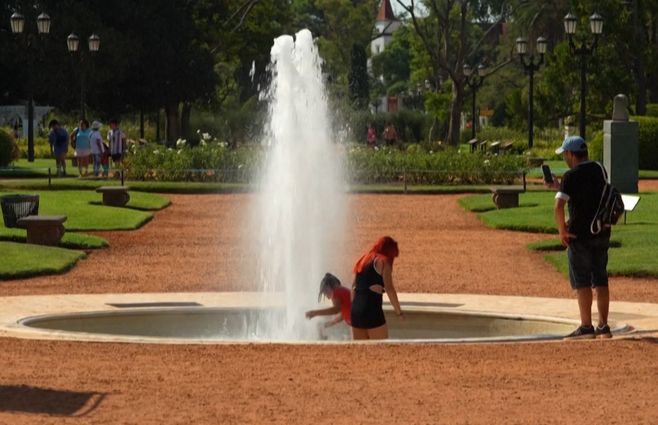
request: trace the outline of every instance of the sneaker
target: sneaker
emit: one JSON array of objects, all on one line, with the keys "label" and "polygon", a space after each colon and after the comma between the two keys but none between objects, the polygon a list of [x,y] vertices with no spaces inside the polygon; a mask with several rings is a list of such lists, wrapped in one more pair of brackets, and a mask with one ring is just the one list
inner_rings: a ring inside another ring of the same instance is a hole
[{"label": "sneaker", "polygon": [[611,338],[612,336],[611,331],[608,325],[606,324],[602,326],[597,326],[595,330],[595,334],[597,338]]},{"label": "sneaker", "polygon": [[594,326],[580,326],[573,332],[565,337],[564,339],[592,339],[596,336]]}]

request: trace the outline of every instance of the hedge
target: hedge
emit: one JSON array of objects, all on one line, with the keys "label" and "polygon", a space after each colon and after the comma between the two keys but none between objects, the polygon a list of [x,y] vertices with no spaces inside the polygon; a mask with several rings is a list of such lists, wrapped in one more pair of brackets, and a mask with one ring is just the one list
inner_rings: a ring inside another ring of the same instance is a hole
[{"label": "hedge", "polygon": [[635,116],[631,118],[639,123],[639,168],[643,170],[658,170],[658,117]]},{"label": "hedge", "polygon": [[[348,180],[353,183],[386,183],[404,181],[410,184],[512,184],[525,170],[525,157],[514,155],[491,156],[482,154],[460,153],[452,147],[438,152],[426,150],[419,144],[411,144],[404,151],[394,148],[383,148],[371,149],[361,145],[345,145],[347,166],[346,170]],[[133,147],[126,160],[127,179],[155,181],[197,181],[235,183],[246,183],[252,181],[258,174],[267,153],[258,144],[231,149],[222,143],[213,142],[193,147],[180,143],[177,149],[151,144],[139,148]]]},{"label": "hedge", "polygon": [[5,167],[7,166],[16,159],[17,159],[18,149],[14,140],[12,136],[4,130],[0,129],[0,167]]}]

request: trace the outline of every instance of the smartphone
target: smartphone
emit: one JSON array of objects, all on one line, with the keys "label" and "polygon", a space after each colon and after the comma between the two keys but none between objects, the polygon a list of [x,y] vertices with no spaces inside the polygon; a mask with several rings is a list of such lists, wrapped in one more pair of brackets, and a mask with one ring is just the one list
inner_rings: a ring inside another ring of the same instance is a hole
[{"label": "smartphone", "polygon": [[549,184],[553,183],[553,177],[549,166],[547,165],[542,165],[542,170],[544,178],[545,183]]}]

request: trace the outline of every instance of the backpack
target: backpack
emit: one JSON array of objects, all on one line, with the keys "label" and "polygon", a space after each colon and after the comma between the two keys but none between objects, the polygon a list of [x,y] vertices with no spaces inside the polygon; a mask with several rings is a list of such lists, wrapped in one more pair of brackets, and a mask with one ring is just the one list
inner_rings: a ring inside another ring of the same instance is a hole
[{"label": "backpack", "polygon": [[599,234],[604,228],[617,224],[618,220],[625,211],[625,207],[621,195],[617,189],[607,182],[607,174],[603,166],[599,163],[597,163],[601,168],[605,182],[597,211],[591,223],[590,228],[591,233],[595,235]]}]

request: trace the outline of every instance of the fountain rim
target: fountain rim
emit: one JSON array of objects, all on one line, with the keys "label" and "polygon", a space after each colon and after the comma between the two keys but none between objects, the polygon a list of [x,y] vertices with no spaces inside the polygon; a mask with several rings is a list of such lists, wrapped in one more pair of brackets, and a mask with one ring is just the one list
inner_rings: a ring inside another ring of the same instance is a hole
[{"label": "fountain rim", "polygon": [[[8,307],[5,312],[0,312],[0,336],[47,340],[65,340],[69,341],[180,344],[283,344],[304,345],[327,344],[381,344],[512,343],[516,342],[561,340],[562,336],[531,336],[449,339],[392,339],[381,341],[332,341],[250,340],[213,340],[111,335],[40,329],[25,326],[31,321],[78,316],[136,314],[151,312],[199,312],[229,308],[236,309],[276,307],[271,297],[259,293],[239,292],[215,292],[209,293],[93,294],[5,297],[0,300],[7,301]],[[400,293],[400,299],[404,310],[411,312],[434,312],[444,314],[457,314],[513,320],[533,320],[578,325],[577,310],[574,299],[564,299],[462,294],[438,294]],[[192,307],[146,307],[113,309],[107,306],[112,302],[187,302],[196,300],[203,305]],[[622,313],[636,311],[637,306],[648,309],[649,317],[658,321],[658,304],[622,303]],[[630,320],[628,324],[610,322],[614,332],[625,334],[637,328]]]}]

